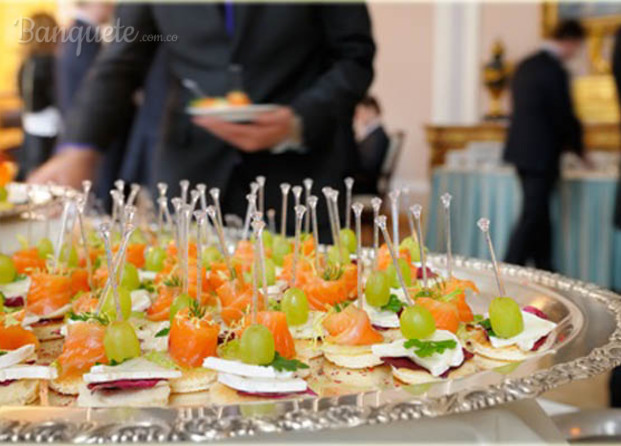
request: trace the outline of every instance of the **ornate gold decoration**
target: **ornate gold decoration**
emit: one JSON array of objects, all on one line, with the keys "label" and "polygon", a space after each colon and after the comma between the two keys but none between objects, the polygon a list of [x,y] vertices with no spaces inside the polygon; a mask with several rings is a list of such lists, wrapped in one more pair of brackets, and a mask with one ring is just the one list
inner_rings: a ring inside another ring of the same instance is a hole
[{"label": "ornate gold decoration", "polygon": [[490,95],[490,101],[489,110],[486,119],[499,119],[507,117],[502,108],[501,99],[507,87],[509,79],[510,69],[504,58],[504,47],[501,41],[497,40],[492,49],[492,53],[490,61],[483,66],[483,83]]}]

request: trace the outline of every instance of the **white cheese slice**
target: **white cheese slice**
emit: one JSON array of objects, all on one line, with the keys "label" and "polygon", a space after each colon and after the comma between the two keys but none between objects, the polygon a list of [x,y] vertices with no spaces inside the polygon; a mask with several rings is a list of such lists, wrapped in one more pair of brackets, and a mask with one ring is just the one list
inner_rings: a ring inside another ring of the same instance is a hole
[{"label": "white cheese slice", "polygon": [[141,312],[147,310],[151,305],[151,301],[150,296],[147,290],[141,289],[137,289],[130,293],[132,304],[132,311],[137,312]]},{"label": "white cheese slice", "polygon": [[494,336],[490,336],[490,343],[495,348],[503,348],[511,345],[515,345],[523,351],[531,351],[538,340],[547,335],[558,325],[551,321],[539,317],[529,312],[522,311],[524,326],[524,328],[522,332],[515,336],[510,338],[501,338]]},{"label": "white cheese slice", "polygon": [[25,314],[23,319],[21,323],[22,327],[29,329],[28,327],[33,324],[37,323],[41,318],[39,316],[32,314]]},{"label": "white cheese slice", "polygon": [[293,372],[287,371],[278,371],[270,366],[264,366],[244,364],[240,361],[227,360],[215,357],[207,357],[203,363],[203,367],[224,373],[253,378],[287,379],[292,378],[293,376]]},{"label": "white cheese slice", "polygon": [[239,391],[254,393],[283,393],[302,392],[307,389],[307,383],[302,379],[297,378],[283,379],[257,378],[249,378],[227,373],[218,373],[218,381],[227,386]]},{"label": "white cheese slice", "polygon": [[53,367],[37,365],[32,365],[22,364],[0,369],[0,381],[27,379],[54,379],[58,377],[57,369]]},{"label": "white cheese slice", "polygon": [[462,364],[464,360],[463,350],[458,338],[451,332],[444,330],[436,330],[430,337],[421,341],[435,341],[454,340],[457,348],[447,349],[442,353],[435,353],[428,357],[419,357],[415,352],[416,348],[404,348],[405,339],[400,339],[391,343],[385,344],[376,344],[372,346],[373,353],[378,357],[407,357],[417,364],[429,371],[432,376],[440,376],[450,368],[458,366]]},{"label": "white cheese slice", "polygon": [[155,280],[157,275],[157,272],[144,270],[140,269],[138,272],[140,282],[151,281]]},{"label": "white cheese slice", "polygon": [[281,293],[287,288],[288,284],[286,281],[282,280],[277,280],[274,285],[268,286],[268,295],[277,295]]},{"label": "white cheese slice", "polygon": [[23,297],[24,301],[28,293],[31,284],[31,280],[28,276],[26,279],[18,281],[0,285],[0,292],[3,293],[6,298],[10,298]]},{"label": "white cheese slice", "polygon": [[26,361],[32,358],[35,352],[35,348],[34,344],[29,344],[14,350],[10,350],[0,356],[0,369],[2,369],[16,365]]},{"label": "white cheese slice", "polygon": [[[367,313],[372,324],[373,325],[384,328],[400,328],[399,316],[395,313],[391,311],[384,311],[379,308],[369,305],[365,299],[363,303],[363,308]],[[390,294],[394,294],[401,302],[406,303],[406,298],[403,289],[399,288],[390,288]]]},{"label": "white cheese slice", "polygon": [[309,311],[309,317],[307,322],[301,325],[289,326],[289,329],[294,339],[314,339],[325,336],[325,331],[321,325],[317,323],[317,320],[322,317],[325,313],[320,312],[316,311]]},{"label": "white cheese slice", "polygon": [[140,357],[129,360],[117,366],[96,365],[91,368],[90,372],[84,375],[83,378],[86,383],[97,383],[121,380],[156,379],[170,379],[182,377],[182,372],[162,367],[144,358]]}]

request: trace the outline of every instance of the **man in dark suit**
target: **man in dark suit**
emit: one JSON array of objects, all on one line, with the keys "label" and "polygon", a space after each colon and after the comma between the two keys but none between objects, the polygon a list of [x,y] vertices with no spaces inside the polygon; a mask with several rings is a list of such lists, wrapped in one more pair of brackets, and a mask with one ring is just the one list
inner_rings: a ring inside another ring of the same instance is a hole
[{"label": "man in dark suit", "polygon": [[[621,104],[621,28],[619,28],[615,35],[613,51],[612,69],[615,82],[617,88],[617,92],[620,104]],[[617,188],[615,212],[615,226],[621,230],[621,176]],[[621,394],[618,399],[621,407]]]},{"label": "man in dark suit", "polygon": [[381,121],[381,110],[378,101],[373,97],[367,96],[357,105],[354,117],[354,125],[356,136],[358,143],[359,167],[358,171],[355,176],[356,193],[377,194],[377,186],[381,171],[382,166],[386,156],[390,141]]},{"label": "man in dark suit", "polygon": [[552,259],[550,205],[551,195],[559,174],[559,163],[562,152],[570,149],[579,155],[583,155],[582,128],[575,115],[570,97],[569,76],[563,64],[579,51],[584,38],[584,30],[576,20],[559,23],[550,40],[545,43],[542,49],[524,60],[517,68],[512,81],[513,113],[503,159],[516,167],[522,190],[523,201],[521,215],[511,239],[505,262],[523,265],[531,259],[540,269],[553,270]]},{"label": "man in dark suit", "polygon": [[[107,146],[119,128],[128,118],[131,94],[142,84],[147,69],[160,43],[166,46],[175,83],[170,90],[162,140],[153,161],[154,181],[169,182],[173,194],[178,193],[178,182],[183,178],[221,188],[225,211],[243,215],[248,184],[258,175],[267,175],[266,208],[277,208],[280,201],[279,182],[300,184],[305,176],[315,179],[315,192],[325,185],[337,186],[357,162],[352,127],[353,106],[363,97],[373,77],[372,63],[375,50],[367,8],[362,4],[245,4],[228,2],[224,4],[122,4],[117,7],[119,23],[133,38],[120,39],[110,45],[97,61],[91,76],[79,92],[77,103],[69,115],[64,150],[32,176],[32,182],[53,180],[60,183],[74,185],[91,176],[100,156],[98,151]],[[192,118],[184,111],[193,96],[191,92],[181,87],[182,79],[193,80],[209,95],[224,96],[230,89],[230,69],[232,63],[243,67],[243,86],[253,102],[279,104],[277,110],[263,113],[251,124],[230,123],[213,117]]]}]

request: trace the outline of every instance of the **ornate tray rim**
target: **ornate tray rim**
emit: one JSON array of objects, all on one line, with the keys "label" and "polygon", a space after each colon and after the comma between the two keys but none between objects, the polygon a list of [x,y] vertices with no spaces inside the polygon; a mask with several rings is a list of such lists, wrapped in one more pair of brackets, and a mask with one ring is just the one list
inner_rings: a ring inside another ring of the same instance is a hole
[{"label": "ornate tray rim", "polygon": [[[122,423],[108,422],[59,420],[42,422],[9,420],[0,412],[0,442],[75,442],[79,443],[132,442],[209,441],[256,435],[263,433],[280,433],[294,431],[313,431],[371,425],[447,415],[479,410],[521,399],[533,398],[548,390],[574,380],[589,378],[621,364],[621,296],[592,284],[535,269],[502,264],[501,269],[504,276],[548,287],[555,291],[575,293],[580,299],[594,299],[604,306],[614,319],[616,326],[605,344],[592,350],[588,355],[516,378],[510,378],[483,388],[465,389],[438,397],[417,398],[403,389],[381,390],[338,397],[329,397],[261,404],[286,405],[287,409],[276,415],[245,416],[239,405],[201,408],[171,408],[149,409],[154,415],[167,413],[169,419],[163,417],[155,422],[135,421],[128,420]],[[456,265],[476,271],[489,271],[492,267],[489,261],[455,257]],[[99,409],[50,408],[34,407],[17,410],[86,411],[90,414]],[[398,402],[379,402],[381,393],[398,396]],[[439,266],[443,265],[445,257],[431,254],[429,259]]]}]

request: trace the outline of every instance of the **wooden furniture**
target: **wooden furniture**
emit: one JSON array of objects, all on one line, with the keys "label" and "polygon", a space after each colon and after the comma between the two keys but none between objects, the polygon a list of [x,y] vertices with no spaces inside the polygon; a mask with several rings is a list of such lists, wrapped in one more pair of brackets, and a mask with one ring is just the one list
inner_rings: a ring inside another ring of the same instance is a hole
[{"label": "wooden furniture", "polygon": [[[472,141],[484,141],[501,142],[505,140],[508,124],[492,122],[485,122],[474,125],[425,125],[426,138],[431,150],[430,159],[431,168],[444,163],[446,153],[450,150],[463,149]],[[616,123],[586,123],[584,127],[585,146],[587,150],[610,151],[618,151],[621,146],[621,136],[620,125]]]}]

